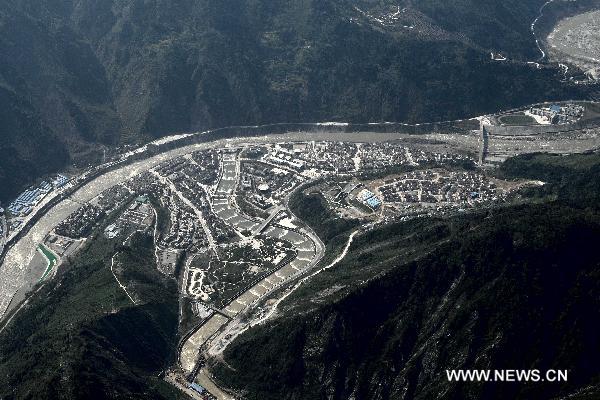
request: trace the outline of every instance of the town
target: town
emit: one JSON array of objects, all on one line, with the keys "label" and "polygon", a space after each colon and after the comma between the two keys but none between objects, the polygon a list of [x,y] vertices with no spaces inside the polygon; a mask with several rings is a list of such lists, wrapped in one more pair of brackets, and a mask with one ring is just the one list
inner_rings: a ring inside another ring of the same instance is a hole
[{"label": "town", "polygon": [[[182,267],[181,296],[186,299],[188,317],[200,321],[200,326],[182,345],[178,367],[170,371],[174,383],[201,396],[210,396],[210,383],[199,366],[199,351],[212,343],[213,351],[224,348],[241,327],[232,323],[246,310],[290,281],[307,273],[322,257],[324,246],[313,232],[290,211],[288,201],[298,188],[309,185],[322,196],[328,208],[340,218],[359,220],[364,224],[386,223],[392,220],[458,211],[503,202],[510,191],[510,184],[498,185],[481,170],[474,169],[475,157],[455,152],[433,152],[424,147],[398,142],[374,142],[295,141],[235,146],[194,151],[172,158],[105,190],[89,201],[82,204],[47,235],[42,243],[49,256],[58,260],[73,254],[92,233],[100,229],[105,240],[125,243],[136,232],[147,232],[152,235],[155,247],[155,259],[158,270],[167,277],[174,277],[178,268]],[[45,183],[22,194],[7,210],[8,228],[2,228],[4,235],[52,190],[56,190],[67,182],[62,174],[54,183]],[[137,302],[136,292],[120,269],[116,253],[111,269],[115,278],[132,302]]]},{"label": "town", "polygon": [[[487,153],[481,150],[481,131],[471,131],[466,134],[410,137],[392,140],[304,140],[238,141],[219,145],[195,146],[173,152],[173,156],[161,156],[128,174],[114,173],[115,181],[92,194],[73,199],[42,237],[29,271],[39,270],[39,275],[30,277],[34,283],[51,279],[64,261],[76,255],[79,248],[97,235],[118,251],[112,257],[110,270],[116,282],[132,304],[142,301],[135,284],[122,269],[119,250],[137,233],[142,233],[153,243],[156,268],[167,279],[178,279],[181,300],[181,316],[186,334],[180,344],[177,363],[167,370],[164,378],[196,399],[211,398],[219,392],[203,368],[204,357],[218,355],[252,320],[270,314],[263,303],[271,294],[283,291],[292,283],[310,274],[324,256],[325,246],[318,234],[294,214],[289,202],[304,192],[320,197],[327,210],[338,219],[352,221],[363,231],[392,222],[427,216],[443,216],[478,208],[503,206],[522,185],[538,183],[502,181],[482,160],[482,154],[491,157],[491,150],[505,145],[502,137],[489,136]],[[0,245],[16,235],[27,220],[84,179],[80,176],[59,175],[27,190],[0,213]]]}]

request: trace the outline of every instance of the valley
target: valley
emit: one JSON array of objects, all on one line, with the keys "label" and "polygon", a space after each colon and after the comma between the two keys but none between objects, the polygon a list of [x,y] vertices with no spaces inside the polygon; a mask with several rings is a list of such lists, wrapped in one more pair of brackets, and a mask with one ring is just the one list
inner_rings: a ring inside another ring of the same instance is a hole
[{"label": "valley", "polygon": [[[267,136],[260,134],[262,128],[247,128],[247,137],[211,138],[209,132],[169,137],[126,153],[105,165],[86,172],[91,178],[73,177],[53,206],[32,210],[30,223],[24,222],[4,256],[2,285],[4,322],[2,331],[10,328],[39,293],[62,279],[60,271],[78,260],[78,253],[92,246],[98,236],[126,250],[137,235],[151,235],[154,270],[179,287],[179,343],[174,363],[162,372],[169,382],[185,391],[199,396],[198,387],[217,388],[207,365],[223,357],[230,345],[247,332],[288,314],[281,307],[322,273],[342,262],[356,239],[394,224],[448,217],[511,205],[521,190],[545,184],[538,180],[509,181],[493,176],[494,167],[517,155],[540,151],[560,154],[592,152],[600,147],[599,131],[593,118],[596,103],[583,105],[585,119],[564,124],[535,127],[503,127],[494,115],[449,124],[458,130],[452,133],[432,127],[419,134],[391,130],[385,125],[371,125],[372,132],[355,131],[351,124],[319,124],[299,132],[276,130]],[[105,266],[130,307],[139,307],[146,303],[143,286],[136,282],[123,259],[129,251],[116,250]],[[322,208],[333,225],[317,227],[306,213],[310,207]],[[51,270],[34,258],[41,245],[53,257]],[[332,248],[332,239],[350,228],[347,238]],[[308,195],[314,205],[298,205],[301,198]],[[221,389],[212,389],[222,394],[216,398],[229,398]]]},{"label": "valley", "polygon": [[[119,152],[168,135],[239,125],[258,125],[282,122],[345,121],[360,123],[445,121],[471,117],[532,103],[562,99],[589,99],[597,89],[562,80],[565,71],[553,63],[527,64],[540,57],[529,25],[539,14],[544,1],[462,1],[455,4],[432,1],[363,1],[330,0],[310,4],[234,1],[230,7],[213,8],[208,1],[190,2],[178,0],[174,6],[155,0],[144,9],[135,0],[111,1],[99,5],[92,1],[60,0],[37,7],[28,1],[7,0],[0,8],[0,51],[5,57],[0,67],[3,85],[0,95],[0,155],[0,200],[4,203],[26,188],[63,170],[73,175]],[[543,9],[546,16],[554,4]],[[17,43],[32,43],[26,49]]]},{"label": "valley", "polygon": [[[0,251],[0,400],[43,399],[269,400],[600,399],[599,347],[600,215],[600,48],[598,0],[459,0],[321,0],[317,1],[59,0],[48,2],[7,0],[0,3]],[[561,381],[452,381],[448,371],[532,371],[565,371],[569,378]]]}]

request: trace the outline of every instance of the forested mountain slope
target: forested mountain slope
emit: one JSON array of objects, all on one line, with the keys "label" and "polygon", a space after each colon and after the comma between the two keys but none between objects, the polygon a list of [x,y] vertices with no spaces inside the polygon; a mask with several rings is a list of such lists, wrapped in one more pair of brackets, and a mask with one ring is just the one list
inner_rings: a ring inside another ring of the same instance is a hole
[{"label": "forested mountain slope", "polygon": [[[517,60],[528,60],[536,50],[528,27],[542,1],[413,1],[321,0],[317,1],[181,0],[72,1],[4,0],[0,1],[0,102],[3,106],[0,123],[0,199],[7,199],[29,178],[57,168],[72,160],[97,160],[100,152],[95,142],[110,144],[142,140],[171,133],[219,126],[294,121],[346,120],[351,121],[415,121],[453,119],[546,99],[582,96],[581,89],[559,84],[556,69],[536,69],[521,62],[500,63],[490,60],[490,51],[501,51]],[[401,12],[391,25],[372,19]],[[17,174],[15,165],[23,167]]]},{"label": "forested mountain slope", "polygon": [[[177,345],[178,301],[177,283],[172,279],[167,279],[157,271],[153,255],[153,243],[151,237],[138,233],[126,247],[116,240],[107,240],[99,231],[73,262],[60,266],[62,270],[52,283],[45,285],[29,303],[0,334],[0,399],[176,399],[185,397],[157,376],[173,360]],[[123,278],[136,288],[137,302],[134,306],[117,283],[111,271],[111,258],[116,250],[121,252],[119,259],[124,272]]]}]

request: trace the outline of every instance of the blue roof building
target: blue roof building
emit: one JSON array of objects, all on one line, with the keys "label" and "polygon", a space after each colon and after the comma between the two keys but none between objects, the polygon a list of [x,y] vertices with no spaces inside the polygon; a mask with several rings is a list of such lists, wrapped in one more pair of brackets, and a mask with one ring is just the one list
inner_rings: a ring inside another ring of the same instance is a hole
[{"label": "blue roof building", "polygon": [[369,207],[374,210],[378,208],[382,205],[382,201],[372,192],[366,189],[363,189],[357,196],[358,200]]},{"label": "blue roof building", "polygon": [[372,208],[375,209],[380,207],[381,205],[381,201],[376,197],[374,196],[366,200],[367,204]]},{"label": "blue roof building", "polygon": [[194,382],[190,384],[189,383],[189,388],[195,391],[200,394],[203,394],[205,391],[205,389],[200,385]]},{"label": "blue roof building", "polygon": [[370,198],[374,196],[374,193],[366,189],[365,189],[359,193],[359,199],[363,201],[365,201]]},{"label": "blue roof building", "polygon": [[39,190],[40,189],[42,193],[48,193],[52,188],[52,186],[47,181],[43,181],[39,186]]}]

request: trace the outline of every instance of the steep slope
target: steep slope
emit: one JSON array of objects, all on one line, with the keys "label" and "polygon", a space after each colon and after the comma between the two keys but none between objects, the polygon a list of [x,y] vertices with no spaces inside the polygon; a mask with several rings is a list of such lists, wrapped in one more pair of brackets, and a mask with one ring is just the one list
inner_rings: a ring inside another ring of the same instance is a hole
[{"label": "steep slope", "polygon": [[[489,51],[501,51],[523,61],[535,50],[528,25],[538,6],[538,1],[479,2],[474,0],[403,2],[417,28],[406,32],[376,24],[356,9],[390,13],[391,2],[335,0],[284,1],[214,0],[178,0],[76,1],[2,0],[0,10],[0,84],[20,100],[13,107],[30,107],[47,129],[46,136],[59,139],[48,150],[67,148],[75,160],[93,157],[93,144],[143,140],[171,133],[227,125],[322,120],[378,121],[391,120],[417,121],[459,118],[546,99],[582,96],[585,89],[556,82],[559,76],[554,69],[537,70],[521,62],[500,63],[490,60]],[[18,163],[5,144],[1,146],[0,170],[8,176],[8,166]],[[11,143],[18,137],[31,135],[22,122],[2,136],[4,142]],[[30,163],[43,149],[32,144],[23,147]],[[57,167],[41,158],[40,171],[50,171]],[[5,191],[4,199],[17,188],[2,181]]]},{"label": "steep slope", "polygon": [[[225,363],[213,365],[213,369],[223,384],[233,387],[247,399],[507,399],[547,399],[569,395],[576,399],[596,398],[600,393],[600,371],[596,361],[600,353],[597,341],[600,304],[598,299],[600,256],[595,248],[600,236],[600,214],[597,207],[600,164],[598,155],[563,158],[542,155],[515,160],[507,174],[543,175],[555,183],[529,193],[537,204],[524,205],[445,220],[418,221],[373,232],[357,241],[341,265],[316,277],[314,282],[287,302],[284,316],[246,333],[226,350]],[[446,374],[447,369],[568,369],[568,383],[449,383]]]},{"label": "steep slope", "polygon": [[[118,240],[108,240],[99,234],[70,264],[61,266],[61,275],[43,287],[0,335],[0,398],[7,399],[174,399],[184,398],[157,376],[171,361],[175,350],[178,318],[177,282],[167,279],[157,271],[154,261],[152,237],[138,234],[128,246],[122,246]],[[117,249],[121,254],[118,259],[120,281],[126,282],[129,292],[136,298],[136,305],[132,304],[111,273],[111,257]]]},{"label": "steep slope", "polygon": [[42,175],[64,167],[70,160],[70,155],[83,159],[93,158],[94,148],[93,143],[117,143],[119,136],[119,121],[112,107],[110,95],[102,67],[88,45],[62,21],[55,18],[44,20],[29,14],[18,4],[3,0],[0,4],[0,135],[0,200],[6,200],[25,184]]},{"label": "steep slope", "polygon": [[0,151],[2,155],[0,159],[0,199],[5,199],[12,195],[17,188],[32,178],[59,168],[67,162],[68,154],[64,146],[60,141],[44,123],[32,105],[12,91],[0,86],[0,145]]},{"label": "steep slope", "polygon": [[535,40],[530,30],[530,24],[537,17],[540,8],[547,0],[537,0],[521,2],[486,0],[477,1],[463,0],[455,1],[421,0],[417,1],[411,0],[398,1],[384,0],[357,0],[349,2],[373,16],[386,21],[383,25],[400,32],[425,35],[439,35],[443,33],[448,37],[463,39],[485,51],[501,52],[512,58],[527,60],[538,56]]}]

